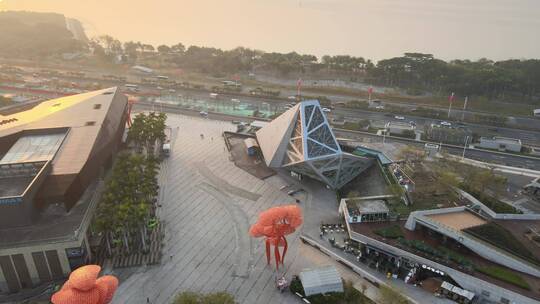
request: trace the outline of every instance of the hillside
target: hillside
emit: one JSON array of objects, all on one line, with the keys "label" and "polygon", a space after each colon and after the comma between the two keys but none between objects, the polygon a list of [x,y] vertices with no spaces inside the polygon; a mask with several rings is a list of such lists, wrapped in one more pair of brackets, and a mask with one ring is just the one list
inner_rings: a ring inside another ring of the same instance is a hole
[{"label": "hillside", "polygon": [[20,57],[35,56],[40,57],[75,51],[81,49],[81,43],[76,40],[66,26],[66,20],[64,16],[59,14],[51,13],[17,12],[7,11],[5,12],[0,12],[0,42],[0,56]]}]

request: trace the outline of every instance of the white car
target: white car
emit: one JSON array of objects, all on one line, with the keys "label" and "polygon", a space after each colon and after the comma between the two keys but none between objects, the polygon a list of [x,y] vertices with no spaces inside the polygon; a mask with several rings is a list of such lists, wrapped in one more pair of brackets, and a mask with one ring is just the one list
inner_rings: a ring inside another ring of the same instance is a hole
[{"label": "white car", "polygon": [[322,111],[326,113],[330,113],[332,111],[328,108],[322,108]]},{"label": "white car", "polygon": [[452,124],[449,122],[445,121],[441,121],[440,124],[440,125],[450,127]]},{"label": "white car", "polygon": [[208,115],[208,113],[204,111],[201,111],[199,114],[204,117],[207,117]]},{"label": "white car", "polygon": [[231,102],[234,102],[239,103],[240,101],[240,100],[233,98],[232,97]]},{"label": "white car", "polygon": [[288,96],[287,98],[290,100],[295,100],[298,98],[295,96]]},{"label": "white car", "polygon": [[401,116],[394,116],[395,119],[400,120],[405,120],[405,117]]}]

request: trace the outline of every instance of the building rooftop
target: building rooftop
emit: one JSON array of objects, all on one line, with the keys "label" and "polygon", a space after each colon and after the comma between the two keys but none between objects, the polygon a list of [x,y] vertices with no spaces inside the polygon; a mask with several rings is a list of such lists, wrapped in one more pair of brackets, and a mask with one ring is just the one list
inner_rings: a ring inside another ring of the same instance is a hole
[{"label": "building rooftop", "polygon": [[370,213],[388,213],[389,209],[386,204],[385,200],[379,199],[357,199],[344,199],[347,205],[348,211],[356,211],[363,214]]},{"label": "building rooftop", "polygon": [[52,160],[65,137],[67,131],[63,130],[58,133],[30,135],[20,137],[0,160],[0,164],[42,161]]},{"label": "building rooftop", "polygon": [[487,223],[487,221],[479,216],[469,211],[460,211],[462,212],[457,212],[438,214],[426,215],[431,219],[443,225],[451,228],[458,231],[477,226],[482,225]]},{"label": "building rooftop", "polygon": [[480,141],[485,140],[491,140],[496,141],[500,143],[520,144],[521,144],[521,140],[519,139],[504,137],[494,136],[492,137],[482,137],[481,136]]},{"label": "building rooftop", "polygon": [[[11,148],[11,156],[6,157],[22,158],[33,155],[41,157],[57,148],[58,150],[53,160],[52,175],[61,174],[77,174],[92,155],[99,133],[103,132],[111,136],[123,117],[125,108],[127,104],[127,100],[124,96],[122,102],[112,102],[121,96],[116,87],[102,90],[50,100],[42,103],[29,110],[5,116],[0,116],[0,121],[10,121],[0,125],[0,138],[27,131],[47,133],[43,136],[27,136],[23,133],[21,141]],[[63,140],[57,135],[50,135],[60,128],[66,128],[70,129]],[[34,148],[42,150],[40,152],[31,152]],[[62,143],[59,148],[57,146],[60,142]]]}]

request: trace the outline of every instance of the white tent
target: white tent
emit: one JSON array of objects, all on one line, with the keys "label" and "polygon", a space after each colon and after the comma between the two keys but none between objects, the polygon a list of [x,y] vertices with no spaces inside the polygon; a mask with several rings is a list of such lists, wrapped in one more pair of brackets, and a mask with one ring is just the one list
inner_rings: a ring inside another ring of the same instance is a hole
[{"label": "white tent", "polygon": [[323,294],[331,292],[343,292],[343,282],[337,270],[334,266],[326,266],[321,268],[306,270],[300,272],[299,277],[303,287],[306,296],[318,294]]}]

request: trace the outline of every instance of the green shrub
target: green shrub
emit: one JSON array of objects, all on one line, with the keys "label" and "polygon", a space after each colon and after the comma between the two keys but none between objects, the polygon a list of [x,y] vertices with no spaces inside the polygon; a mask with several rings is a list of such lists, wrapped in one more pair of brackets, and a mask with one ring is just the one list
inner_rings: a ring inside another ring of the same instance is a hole
[{"label": "green shrub", "polygon": [[236,304],[234,297],[228,293],[224,292],[220,292],[207,294],[203,294],[191,292],[180,292],[175,298],[171,304]]},{"label": "green shrub", "polygon": [[396,239],[404,236],[399,226],[397,225],[392,225],[392,226],[379,229],[378,229],[373,232],[385,238]]},{"label": "green shrub", "polygon": [[487,267],[477,267],[476,270],[489,276],[500,280],[514,285],[523,289],[530,290],[529,284],[519,275],[514,272],[505,269],[500,267],[494,266]]}]

